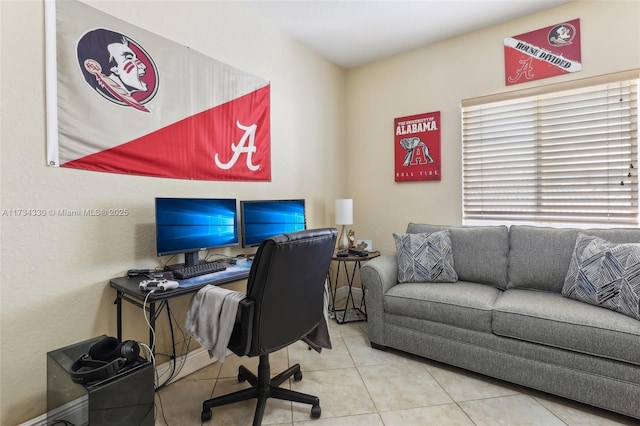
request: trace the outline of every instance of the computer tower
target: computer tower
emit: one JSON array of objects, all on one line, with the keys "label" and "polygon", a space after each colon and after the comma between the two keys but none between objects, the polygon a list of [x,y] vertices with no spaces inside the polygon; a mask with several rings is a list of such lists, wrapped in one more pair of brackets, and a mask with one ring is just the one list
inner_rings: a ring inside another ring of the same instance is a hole
[{"label": "computer tower", "polygon": [[129,364],[112,376],[87,384],[74,383],[71,374],[71,366],[82,355],[88,353],[91,346],[107,336],[101,336],[52,351],[47,353],[47,424],[71,424],[75,426],[89,425],[94,426],[154,426],[154,371],[152,363],[142,358]]}]

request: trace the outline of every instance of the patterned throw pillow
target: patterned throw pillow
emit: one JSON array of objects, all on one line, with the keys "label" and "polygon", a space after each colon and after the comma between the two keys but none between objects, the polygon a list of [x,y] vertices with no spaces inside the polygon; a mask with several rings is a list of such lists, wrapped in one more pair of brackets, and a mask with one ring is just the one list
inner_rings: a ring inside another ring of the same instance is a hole
[{"label": "patterned throw pillow", "polygon": [[398,282],[456,282],[458,278],[454,268],[450,231],[446,230],[428,234],[424,233],[414,234],[393,234],[396,245],[398,269]]},{"label": "patterned throw pillow", "polygon": [[569,268],[562,291],[564,296],[605,308],[613,310],[640,320],[640,244],[613,244],[603,239],[579,233],[577,239]]}]

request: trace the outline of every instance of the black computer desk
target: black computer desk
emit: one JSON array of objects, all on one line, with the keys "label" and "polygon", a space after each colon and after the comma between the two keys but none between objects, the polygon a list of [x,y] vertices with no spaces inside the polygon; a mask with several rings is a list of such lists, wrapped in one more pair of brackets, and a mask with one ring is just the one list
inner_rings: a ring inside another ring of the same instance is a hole
[{"label": "black computer desk", "polygon": [[[151,327],[149,334],[149,347],[155,349],[155,322],[158,316],[166,306],[170,299],[187,294],[191,294],[196,292],[206,285],[221,285],[243,280],[248,278],[251,265],[251,259],[244,264],[234,265],[229,265],[226,270],[210,274],[179,281],[180,287],[172,290],[155,292],[150,295],[145,291],[139,290],[139,284],[146,276],[114,278],[110,280],[110,286],[116,290],[116,298],[114,302],[117,312],[117,338],[122,341],[122,301],[124,300],[149,312],[149,323]],[[146,306],[143,304],[146,298]]]}]

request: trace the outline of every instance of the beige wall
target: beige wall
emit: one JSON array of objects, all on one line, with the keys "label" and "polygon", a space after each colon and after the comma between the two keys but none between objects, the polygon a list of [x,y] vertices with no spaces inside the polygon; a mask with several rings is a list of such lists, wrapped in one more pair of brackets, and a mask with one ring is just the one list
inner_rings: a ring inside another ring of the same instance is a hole
[{"label": "beige wall", "polygon": [[[123,275],[130,268],[151,268],[161,263],[155,256],[153,202],[155,196],[234,197],[238,199],[298,197],[307,199],[309,227],[327,226],[333,224],[333,199],[342,197],[344,134],[345,72],[245,11],[238,3],[203,1],[87,2],[94,7],[216,59],[271,81],[272,183],[204,182],[129,176],[45,167],[44,6],[42,1],[0,1],[2,56],[1,209],[33,208],[38,209],[127,208],[130,216],[106,218],[56,217],[2,217],[1,350],[1,388],[0,425],[15,425],[46,412],[46,352],[101,334],[115,335],[114,291],[107,286],[110,278]],[[125,338],[148,339],[141,310],[125,306]],[[183,321],[189,297],[171,303],[178,321]],[[160,327],[160,345],[166,347],[169,341],[166,327]]]},{"label": "beige wall", "polygon": [[[558,77],[527,84],[521,88],[640,67],[640,2],[573,2],[565,6],[345,72],[340,70],[246,12],[239,4],[197,1],[89,2],[99,9],[272,82],[272,183],[196,182],[115,175],[45,167],[43,3],[0,0],[2,65],[1,70],[1,208],[128,208],[132,214],[125,218],[2,218],[0,425],[14,425],[43,413],[46,408],[46,352],[100,334],[115,334],[114,294],[107,281],[133,267],[151,267],[160,264],[153,251],[153,196],[213,196],[245,198],[272,197],[305,197],[309,203],[309,226],[333,225],[333,199],[341,197],[354,197],[356,238],[369,238],[385,253],[393,252],[392,232],[403,232],[408,221],[457,224],[461,222],[460,136],[459,100],[505,90],[502,39],[570,19],[581,18],[583,71],[574,76]],[[393,118],[430,111],[442,111],[442,181],[395,184],[393,174]],[[125,309],[126,338],[147,339],[140,311],[136,309]],[[189,298],[174,303],[178,318],[183,317]]]},{"label": "beige wall", "polygon": [[[394,250],[392,232],[404,232],[409,221],[439,224],[461,224],[461,153],[460,100],[470,98],[636,68],[640,67],[640,2],[636,0],[623,1],[575,1],[557,8],[443,42],[349,71],[347,77],[347,144],[349,168],[346,192],[354,199],[354,226],[358,239],[372,239],[374,247],[388,253]],[[504,81],[503,39],[509,37],[577,18],[581,21],[583,71],[570,75],[550,78],[506,88]],[[442,181],[394,183],[393,118],[441,110]]]}]

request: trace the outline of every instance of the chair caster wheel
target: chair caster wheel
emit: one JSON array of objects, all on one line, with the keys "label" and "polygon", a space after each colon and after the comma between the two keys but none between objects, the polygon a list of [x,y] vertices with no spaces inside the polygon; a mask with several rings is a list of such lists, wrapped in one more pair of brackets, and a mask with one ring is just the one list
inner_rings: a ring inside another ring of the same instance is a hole
[{"label": "chair caster wheel", "polygon": [[311,418],[318,419],[316,418],[320,418],[321,414],[321,407],[318,405],[314,405],[311,409]]},{"label": "chair caster wheel", "polygon": [[209,409],[204,409],[201,414],[201,418],[202,422],[206,422],[212,419],[212,411]]},{"label": "chair caster wheel", "polygon": [[299,371],[295,373],[293,377],[295,381],[299,381],[302,380],[303,376],[302,372],[300,371]]}]

